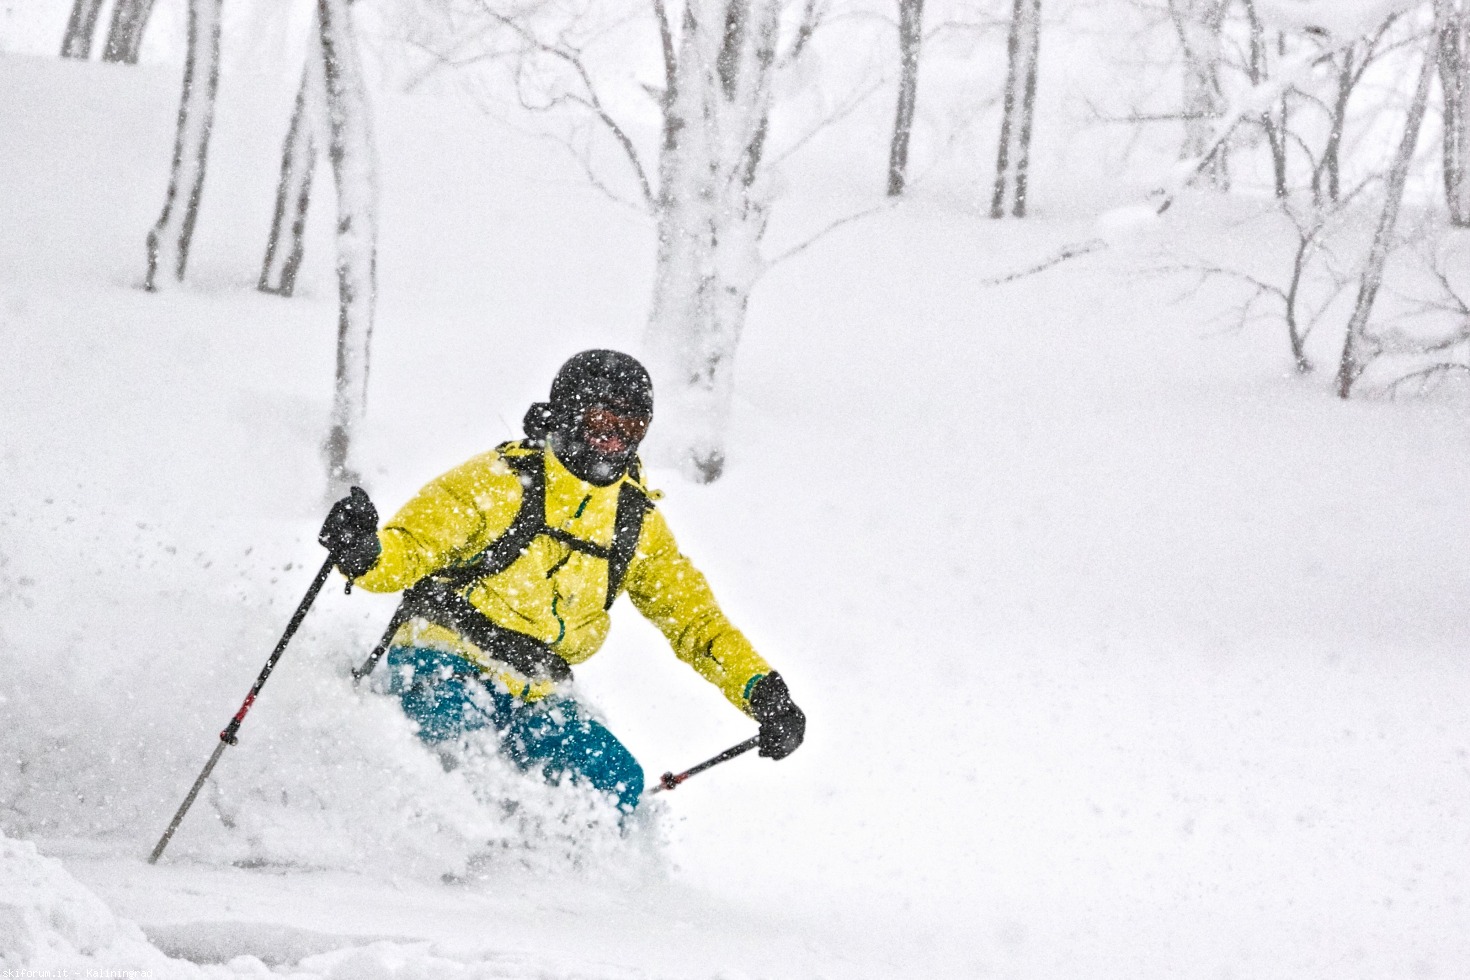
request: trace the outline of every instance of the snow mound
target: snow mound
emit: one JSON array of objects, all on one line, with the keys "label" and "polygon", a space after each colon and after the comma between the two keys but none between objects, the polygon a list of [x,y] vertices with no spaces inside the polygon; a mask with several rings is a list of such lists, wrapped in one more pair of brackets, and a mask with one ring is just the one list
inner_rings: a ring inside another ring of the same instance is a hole
[{"label": "snow mound", "polygon": [[244,922],[213,922],[151,927],[150,933],[162,946],[184,958],[169,956],[135,923],[115,915],[101,899],[70,874],[59,860],[41,855],[33,843],[0,836],[0,964],[5,976],[139,976],[160,980],[290,975],[295,980],[365,980],[369,978],[445,978],[516,980],[551,976],[589,980],[632,980],[654,975],[614,965],[571,961],[554,963],[543,956],[476,952],[463,958],[448,955],[430,943],[331,935],[276,924]]},{"label": "snow mound", "polygon": [[144,931],[149,940],[168,955],[196,963],[234,963],[256,959],[270,967],[291,966],[309,958],[331,953],[339,953],[375,943],[392,945],[385,937],[358,937],[325,933],[281,924],[234,921],[202,921],[148,926]]},{"label": "snow mound", "polygon": [[68,873],[59,861],[41,855],[32,843],[0,836],[0,939],[0,965],[10,969],[57,970],[98,969],[148,971],[154,977],[197,975],[188,971],[189,964],[174,961],[150,944],[136,924],[117,918],[103,902]]},{"label": "snow mound", "polygon": [[[494,955],[469,963],[434,955],[427,943],[409,945],[381,942],[364,947],[321,954],[302,961],[298,967],[326,980],[481,980],[637,980],[652,980],[658,975],[639,969],[606,964],[576,964],[541,955],[533,956],[514,954]],[[713,980],[737,980],[727,973],[713,975]],[[293,980],[302,974],[293,972]]]},{"label": "snow mound", "polygon": [[1160,224],[1157,207],[1151,204],[1138,204],[1111,209],[1098,216],[1095,222],[1094,231],[1098,239],[1114,246],[1128,244],[1156,230]]}]

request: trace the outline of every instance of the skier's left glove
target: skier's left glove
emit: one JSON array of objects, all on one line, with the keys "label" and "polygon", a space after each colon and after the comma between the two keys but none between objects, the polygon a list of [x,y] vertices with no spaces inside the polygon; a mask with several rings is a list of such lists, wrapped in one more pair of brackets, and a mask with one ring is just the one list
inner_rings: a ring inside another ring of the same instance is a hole
[{"label": "skier's left glove", "polygon": [[792,699],[783,678],[774,671],[758,679],[749,698],[750,713],[759,724],[759,755],[778,760],[784,758],[796,750],[803,741],[806,722],[805,715]]},{"label": "skier's left glove", "polygon": [[349,580],[355,580],[373,567],[382,551],[377,534],[378,514],[368,495],[359,487],[353,486],[350,495],[334,503],[319,533],[319,543],[335,556],[337,566]]}]

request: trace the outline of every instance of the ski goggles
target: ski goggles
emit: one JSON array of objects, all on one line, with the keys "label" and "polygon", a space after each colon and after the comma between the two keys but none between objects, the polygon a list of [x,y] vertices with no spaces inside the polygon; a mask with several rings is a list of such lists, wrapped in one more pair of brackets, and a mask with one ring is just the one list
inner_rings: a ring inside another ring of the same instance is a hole
[{"label": "ski goggles", "polygon": [[591,442],[606,442],[615,438],[628,446],[641,442],[646,433],[651,420],[646,416],[623,414],[604,406],[594,406],[585,412],[583,418],[583,435]]}]

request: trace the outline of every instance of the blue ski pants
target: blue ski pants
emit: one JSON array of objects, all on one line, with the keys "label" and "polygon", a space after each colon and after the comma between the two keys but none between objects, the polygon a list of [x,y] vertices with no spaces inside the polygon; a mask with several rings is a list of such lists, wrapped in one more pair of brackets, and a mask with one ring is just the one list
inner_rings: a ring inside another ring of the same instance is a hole
[{"label": "blue ski pants", "polygon": [[539,765],[548,782],[569,775],[615,797],[624,814],[634,811],[644,787],[643,769],[625,746],[604,725],[589,717],[574,699],[554,696],[531,702],[521,700],[485,681],[472,663],[457,655],[420,647],[393,647],[388,654],[391,693],[399,698],[404,712],[419,725],[419,738],[429,745],[457,739],[471,732],[490,728],[498,737],[501,751],[524,771]]}]

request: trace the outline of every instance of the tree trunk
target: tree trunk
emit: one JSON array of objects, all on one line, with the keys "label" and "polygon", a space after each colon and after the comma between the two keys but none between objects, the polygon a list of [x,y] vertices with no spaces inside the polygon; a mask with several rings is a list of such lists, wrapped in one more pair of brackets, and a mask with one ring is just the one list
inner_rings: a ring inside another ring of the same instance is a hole
[{"label": "tree trunk", "polygon": [[183,279],[202,192],[219,74],[221,0],[190,0],[188,20],[188,42],[170,181],[162,214],[147,237],[148,267],[144,287],[150,291],[163,287],[170,276],[179,282]]},{"label": "tree trunk", "polygon": [[1294,255],[1291,275],[1284,299],[1284,313],[1290,345],[1297,373],[1305,375],[1312,372],[1314,368],[1305,351],[1305,333],[1299,320],[1298,309],[1306,268],[1315,247],[1314,243],[1321,230],[1318,224],[1298,231],[1298,245]]},{"label": "tree trunk", "polygon": [[155,0],[116,0],[103,56],[103,61],[133,64],[137,62],[144,34]]},{"label": "tree trunk", "polygon": [[1005,217],[1008,204],[1012,217],[1023,218],[1026,214],[1029,155],[1038,67],[1040,26],[1040,0],[1014,0],[1008,43],[1008,72],[1003,104],[1003,113],[991,207],[991,217],[997,219]]},{"label": "tree trunk", "polygon": [[61,57],[86,60],[90,57],[97,22],[102,4],[102,0],[74,0],[63,41]]},{"label": "tree trunk", "polygon": [[922,36],[923,0],[899,0],[899,20],[900,80],[895,123],[891,141],[887,196],[901,196],[905,188],[907,172],[909,145],[916,102],[917,82]]},{"label": "tree trunk", "polygon": [[1217,145],[1216,129],[1226,110],[1219,80],[1219,69],[1223,56],[1223,23],[1227,0],[1172,0],[1170,5],[1181,46],[1184,66],[1182,107],[1185,120],[1185,134],[1180,156],[1185,159],[1197,159],[1208,153],[1213,154],[1203,174],[1216,189],[1227,190],[1229,183],[1227,150]]},{"label": "tree trunk", "polygon": [[[273,220],[258,286],[259,290],[287,297],[293,296],[297,274],[304,255],[304,234],[308,215],[317,149],[316,134],[321,126],[324,113],[324,85],[320,42],[309,45],[292,116],[284,145]],[[320,26],[313,24],[314,40],[320,35]]]},{"label": "tree trunk", "polygon": [[[1412,102],[1409,107],[1402,138],[1386,180],[1384,205],[1366,263],[1360,277],[1360,285],[1354,310],[1349,321],[1337,377],[1337,394],[1345,400],[1372,357],[1365,352],[1369,345],[1366,331],[1389,254],[1392,248],[1396,222],[1438,61],[1439,41],[1438,36],[1431,36],[1425,47],[1425,54]],[[1436,2],[1437,26],[1447,23],[1442,16],[1443,6]]]},{"label": "tree trunk", "polygon": [[[1345,131],[1348,104],[1356,78],[1354,47],[1348,47],[1342,56],[1343,60],[1337,71],[1337,89],[1331,112],[1330,128],[1326,139],[1319,171],[1325,175],[1326,184],[1325,191],[1327,200],[1336,204],[1341,198],[1341,148]],[[1316,183],[1317,200],[1321,202],[1322,190],[1320,178]]]},{"label": "tree trunk", "polygon": [[1467,56],[1467,35],[1470,31],[1470,14],[1456,11],[1447,17],[1439,32],[1439,70],[1444,101],[1443,128],[1443,177],[1447,207],[1451,223],[1459,227],[1470,227],[1470,111],[1470,60]]},{"label": "tree trunk", "polygon": [[660,387],[661,411],[653,452],[667,457],[695,481],[712,482],[722,474],[725,462],[725,431],[732,401],[734,361],[751,289],[762,268],[759,246],[768,211],[757,181],[767,132],[780,0],[723,0],[715,7],[687,5],[676,63],[675,96],[667,103],[658,210],[659,247],[653,299],[645,341]]},{"label": "tree trunk", "polygon": [[[1275,198],[1283,201],[1288,195],[1288,175],[1287,171],[1288,109],[1284,92],[1278,104],[1264,108],[1260,115],[1260,124],[1266,136],[1273,165],[1273,187]],[[1253,0],[1246,0],[1245,7],[1251,30],[1249,77],[1253,86],[1260,87],[1269,80],[1268,47],[1264,26],[1258,16]],[[1278,41],[1284,50],[1284,35],[1278,35]]]},{"label": "tree trunk", "polygon": [[352,457],[352,434],[365,411],[371,337],[376,299],[377,165],[365,85],[346,0],[318,0],[321,54],[329,129],[328,155],[332,163],[337,192],[337,268],[339,291],[338,339],[331,427],[324,448],[328,469],[330,495],[336,496],[358,480]]}]

